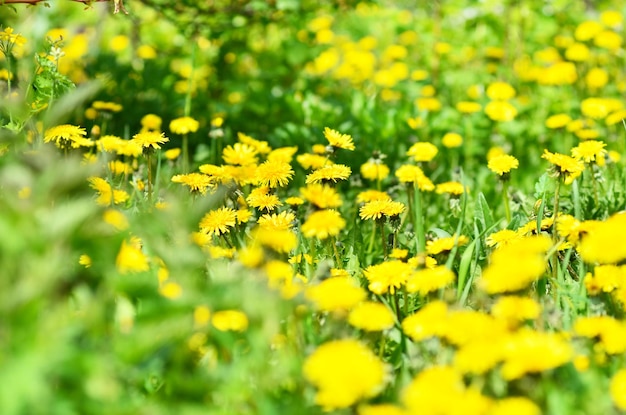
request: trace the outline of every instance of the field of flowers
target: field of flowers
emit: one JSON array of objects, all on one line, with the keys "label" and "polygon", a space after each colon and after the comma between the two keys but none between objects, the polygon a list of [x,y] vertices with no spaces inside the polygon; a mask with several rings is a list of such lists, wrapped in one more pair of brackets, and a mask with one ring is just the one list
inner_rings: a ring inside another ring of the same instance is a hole
[{"label": "field of flowers", "polygon": [[114,2],[86,4],[60,0],[38,5],[0,4],[0,415],[181,414],[530,415],[617,414],[626,412],[626,99],[626,4],[619,1],[508,0],[407,2],[399,1],[125,1],[128,15],[113,13]]}]

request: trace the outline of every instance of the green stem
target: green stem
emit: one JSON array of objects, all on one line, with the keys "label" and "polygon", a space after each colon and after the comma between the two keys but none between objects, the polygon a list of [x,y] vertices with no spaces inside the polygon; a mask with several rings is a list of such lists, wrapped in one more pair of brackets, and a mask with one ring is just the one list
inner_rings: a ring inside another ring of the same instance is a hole
[{"label": "green stem", "polygon": [[417,246],[417,254],[425,252],[425,241],[424,220],[423,216],[422,207],[421,193],[417,183],[414,183],[414,195],[415,217],[414,221],[415,225],[416,240]]},{"label": "green stem", "polygon": [[381,238],[383,249],[384,258],[386,261],[388,255],[387,251],[387,247],[385,231],[384,226],[385,228],[384,222],[385,224],[384,220],[380,220],[379,223],[380,228],[381,232]]},{"label": "green stem", "polygon": [[146,154],[146,159],[148,167],[147,179],[148,183],[148,199],[151,200],[152,198],[152,157],[151,153]]},{"label": "green stem", "polygon": [[336,237],[332,237],[330,241],[330,244],[331,242],[335,257],[335,266],[338,268],[342,268],[342,264],[341,257],[340,257],[337,245],[337,239]]},{"label": "green stem", "polygon": [[511,222],[511,217],[510,202],[508,194],[508,187],[509,189],[508,179],[503,182],[502,192],[504,208],[505,208],[505,213],[507,224]]},{"label": "green stem", "polygon": [[375,242],[376,224],[374,220],[373,224],[373,228],[371,234],[369,243],[368,248],[368,254],[369,254],[373,251],[373,247]]},{"label": "green stem", "polygon": [[188,173],[189,167],[188,145],[188,139],[187,134],[184,134],[182,140],[182,166],[183,174],[184,174]]},{"label": "green stem", "polygon": [[591,177],[595,206],[598,206],[599,204],[598,186],[597,181],[595,177],[593,164],[592,163],[589,167],[589,174]]}]

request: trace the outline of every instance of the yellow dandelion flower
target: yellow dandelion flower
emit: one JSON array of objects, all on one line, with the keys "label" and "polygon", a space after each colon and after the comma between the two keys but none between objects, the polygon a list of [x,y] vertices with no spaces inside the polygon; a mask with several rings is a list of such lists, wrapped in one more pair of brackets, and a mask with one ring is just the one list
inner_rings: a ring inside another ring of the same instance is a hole
[{"label": "yellow dandelion flower", "polygon": [[298,150],[298,146],[293,146],[289,147],[282,147],[271,151],[267,156],[267,161],[275,163],[291,163],[293,157]]},{"label": "yellow dandelion flower", "polygon": [[626,244],[623,243],[623,236],[626,232],[626,213],[619,213],[612,216],[605,221],[598,223],[593,226],[593,232],[588,233],[582,237],[578,250],[583,260],[589,263],[612,264],[616,264],[626,259]]},{"label": "yellow dandelion flower", "polygon": [[59,149],[66,149],[84,147],[89,147],[95,145],[92,140],[85,138],[86,134],[86,130],[84,128],[67,124],[53,127],[46,130],[44,134],[44,142],[53,142]]},{"label": "yellow dandelion flower", "polygon": [[488,238],[487,236],[486,241],[487,246],[492,247],[496,246],[497,247],[504,246],[511,242],[521,238],[523,235],[513,230],[506,229],[492,233]]},{"label": "yellow dandelion flower", "polygon": [[528,320],[533,320],[538,318],[541,312],[541,306],[533,299],[528,297],[508,296],[503,296],[498,299],[491,309],[491,313],[495,318],[507,322],[508,326],[512,328],[516,327],[521,322]]},{"label": "yellow dandelion flower", "polygon": [[221,311],[217,311],[213,313],[211,320],[213,327],[220,331],[228,331],[243,332],[248,328],[249,322],[247,315],[243,312],[238,310],[223,310]]},{"label": "yellow dandelion flower", "polygon": [[485,106],[484,111],[491,120],[501,122],[505,122],[513,120],[517,116],[518,112],[516,108],[512,104],[507,101],[491,101]]},{"label": "yellow dandelion flower", "polygon": [[465,191],[464,187],[461,183],[454,181],[450,181],[442,183],[436,185],[435,192],[438,194],[448,194],[456,196],[462,195]]},{"label": "yellow dandelion flower", "polygon": [[98,111],[113,112],[118,112],[122,111],[123,107],[123,106],[117,103],[112,102],[98,101],[94,101],[92,104],[92,108],[93,108]]},{"label": "yellow dandelion flower", "polygon": [[515,97],[516,93],[515,89],[509,84],[505,82],[498,81],[492,83],[487,87],[486,91],[486,95],[493,101],[506,101],[511,99]]},{"label": "yellow dandelion flower", "polygon": [[181,148],[171,148],[173,149],[166,150],[164,153],[165,158],[172,161],[177,159],[180,156],[181,152]]},{"label": "yellow dandelion flower", "polygon": [[236,223],[236,212],[232,208],[222,207],[215,210],[213,210],[205,214],[199,223],[200,231],[210,236],[218,236],[230,232],[230,228],[234,227]]},{"label": "yellow dandelion flower", "polygon": [[363,302],[352,309],[348,317],[348,323],[354,327],[367,331],[381,331],[393,327],[394,323],[394,316],[392,312],[388,307],[381,303],[367,301],[369,302]]},{"label": "yellow dandelion flower", "polygon": [[374,200],[364,204],[359,210],[359,215],[362,219],[367,220],[372,219],[377,220],[383,217],[391,217],[400,215],[405,209],[405,205],[400,202],[395,202],[391,200]]},{"label": "yellow dandelion flower", "polygon": [[411,146],[408,150],[406,154],[411,157],[416,161],[421,162],[429,162],[437,155],[438,151],[437,147],[433,144],[428,142],[417,142]]},{"label": "yellow dandelion flower", "polygon": [[193,133],[197,131],[199,127],[199,122],[193,118],[188,116],[177,118],[170,122],[169,127],[170,131],[175,134],[182,135]]},{"label": "yellow dandelion flower", "polygon": [[388,367],[371,350],[357,340],[348,339],[327,342],[317,348],[306,360],[303,367],[304,377],[318,389],[315,398],[315,402],[326,410],[350,407],[360,400],[370,398],[381,392],[388,378]]},{"label": "yellow dandelion flower", "polygon": [[85,254],[81,254],[83,255],[80,255],[78,263],[86,268],[90,268],[92,265],[92,258]]},{"label": "yellow dandelion flower", "polygon": [[571,155],[577,159],[582,160],[586,163],[590,163],[598,160],[603,157],[607,152],[604,148],[607,144],[602,142],[593,140],[589,140],[581,143],[577,146],[571,149]]},{"label": "yellow dandelion flower", "polygon": [[301,154],[296,157],[297,162],[306,170],[311,169],[315,170],[323,167],[327,165],[335,164],[326,157],[322,155],[316,154],[304,153],[306,154]]},{"label": "yellow dandelion flower", "polygon": [[294,174],[294,172],[290,164],[283,162],[275,162],[268,160],[258,166],[256,170],[256,178],[258,185],[271,187],[269,188],[283,187],[287,185]]},{"label": "yellow dandelion flower", "polygon": [[126,175],[131,174],[133,170],[132,166],[119,160],[113,160],[115,161],[110,161],[107,165],[108,168],[110,172],[114,175]]},{"label": "yellow dandelion flower", "polygon": [[408,415],[408,413],[403,409],[397,406],[390,404],[378,404],[374,405],[367,405],[359,407],[358,411],[358,415]]},{"label": "yellow dandelion flower", "polygon": [[573,352],[571,344],[562,336],[557,333],[539,332],[526,328],[522,328],[517,332],[509,336],[504,347],[504,359],[501,371],[503,378],[509,380],[519,379],[526,374],[531,373],[538,373],[552,369],[563,365],[571,361],[573,357]]},{"label": "yellow dandelion flower", "polygon": [[501,176],[509,173],[513,169],[517,169],[519,165],[519,161],[514,157],[506,154],[491,158],[488,162],[488,168],[493,172]]},{"label": "yellow dandelion flower", "polygon": [[471,101],[461,101],[456,104],[456,109],[460,112],[464,114],[470,114],[479,112],[483,109],[480,103]]},{"label": "yellow dandelion flower", "polygon": [[362,176],[366,179],[371,180],[375,180],[379,181],[385,179],[389,175],[390,171],[389,167],[384,164],[379,160],[371,160],[361,165],[360,170]]},{"label": "yellow dandelion flower", "polygon": [[182,287],[178,283],[171,281],[165,281],[159,288],[159,294],[168,299],[173,300],[177,299],[181,297],[183,292]]},{"label": "yellow dandelion flower", "polygon": [[463,139],[461,135],[457,133],[449,132],[451,133],[446,133],[442,138],[442,144],[447,148],[455,148],[460,147],[463,143]]},{"label": "yellow dandelion flower", "polygon": [[134,242],[129,243],[124,240],[116,258],[116,269],[122,274],[147,271],[149,270],[149,264],[148,259],[142,251],[140,243]]},{"label": "yellow dandelion flower", "polygon": [[386,200],[390,201],[391,197],[385,192],[376,190],[366,190],[361,192],[357,195],[356,202],[359,203],[365,203],[376,200]]},{"label": "yellow dandelion flower", "polygon": [[[285,199],[285,203],[291,207],[292,209],[296,209],[300,205],[304,204],[304,200],[301,198],[296,196],[292,196]],[[331,206],[334,207],[339,207],[337,206]]]},{"label": "yellow dandelion flower", "polygon": [[429,268],[418,270],[409,277],[406,283],[407,292],[412,293],[418,293],[422,296],[425,296],[429,293],[441,289],[450,284],[454,281],[455,277],[454,273],[445,266],[441,265],[433,268]]},{"label": "yellow dandelion flower", "polygon": [[113,135],[105,135],[95,142],[99,151],[106,152],[116,152],[125,144],[125,140],[117,136]]},{"label": "yellow dandelion flower", "polygon": [[192,193],[196,193],[204,195],[210,189],[215,188],[215,184],[213,179],[209,176],[201,173],[193,172],[194,173],[182,174],[174,175],[171,179],[172,182],[181,184],[188,187]]},{"label": "yellow dandelion flower", "polygon": [[240,143],[246,144],[256,150],[257,153],[262,154],[269,154],[272,150],[268,143],[268,142],[255,139],[252,137],[240,132],[238,132],[237,136]]},{"label": "yellow dandelion flower", "polygon": [[428,303],[416,313],[405,318],[401,323],[403,331],[412,339],[417,342],[436,336],[442,336],[446,328],[445,324],[448,314],[448,309],[446,303],[440,300],[436,300]]},{"label": "yellow dandelion flower", "polygon": [[336,130],[325,127],[324,132],[324,136],[328,141],[330,146],[337,149],[355,150],[355,146],[352,137],[349,135],[340,133]]},{"label": "yellow dandelion flower", "polygon": [[368,287],[370,291],[376,294],[383,294],[389,292],[393,294],[399,288],[405,284],[414,271],[410,264],[394,259],[380,264],[368,266],[362,273],[369,282]]},{"label": "yellow dandelion flower", "polygon": [[223,149],[222,154],[222,158],[227,164],[245,166],[249,165],[256,164],[258,160],[257,158],[258,150],[250,145],[243,143],[235,143],[234,145],[230,145]]},{"label": "yellow dandelion flower", "polygon": [[334,208],[341,206],[342,202],[341,197],[335,188],[325,184],[310,184],[306,187],[300,188],[300,193],[304,199],[321,209]]},{"label": "yellow dandelion flower", "polygon": [[267,229],[274,230],[287,230],[292,228],[294,224],[296,218],[294,213],[286,211],[276,214],[265,214],[261,216],[258,220],[259,226]]},{"label": "yellow dandelion flower", "polygon": [[431,191],[435,189],[435,186],[429,178],[425,176],[425,175],[420,167],[412,165],[402,165],[396,170],[395,175],[401,183],[413,183],[422,191]]},{"label": "yellow dandelion flower", "polygon": [[124,214],[120,211],[115,209],[106,209],[103,214],[103,220],[118,230],[122,231],[128,228],[129,224],[128,220]]},{"label": "yellow dandelion flower", "polygon": [[616,407],[622,410],[626,410],[626,369],[620,369],[612,378],[610,384],[610,391],[611,397]]},{"label": "yellow dandelion flower", "polygon": [[326,183],[331,181],[335,183],[340,180],[347,180],[351,173],[350,167],[340,164],[334,164],[332,165],[327,165],[316,170],[306,176],[306,184],[317,183]]},{"label": "yellow dandelion flower", "polygon": [[542,235],[521,238],[511,241],[505,245],[500,247],[491,254],[489,267],[484,268],[479,284],[484,289],[490,294],[519,291],[525,288],[544,274],[546,270],[546,262],[544,258],[545,253],[551,246],[550,238]]},{"label": "yellow dandelion flower", "polygon": [[466,245],[469,241],[468,237],[463,235],[458,236],[458,239],[455,234],[454,236],[440,238],[434,239],[436,240],[427,241],[426,250],[429,255],[436,255],[442,253],[451,251],[455,246],[461,246]]},{"label": "yellow dandelion flower", "polygon": [[576,27],[574,35],[577,40],[582,41],[587,41],[593,38],[604,29],[602,25],[595,21],[584,21]]},{"label": "yellow dandelion flower", "polygon": [[301,230],[304,236],[308,238],[326,239],[331,236],[337,236],[346,225],[346,221],[343,219],[338,211],[331,209],[326,209],[312,213],[301,226]]},{"label": "yellow dandelion flower", "polygon": [[159,145],[169,141],[169,138],[162,133],[154,131],[147,131],[145,132],[141,132],[134,135],[132,141],[139,145],[142,149],[159,149],[162,147]]},{"label": "yellow dandelion flower", "polygon": [[261,186],[252,190],[246,199],[246,202],[252,207],[262,210],[271,211],[282,205],[282,203],[277,195],[270,193],[270,188],[265,186]]},{"label": "yellow dandelion flower", "polygon": [[157,132],[161,130],[162,120],[158,115],[152,114],[148,114],[142,117],[141,122],[142,127],[141,131],[147,132],[148,131],[153,131]]},{"label": "yellow dandelion flower", "polygon": [[565,128],[573,119],[567,114],[562,113],[560,114],[556,114],[551,116],[546,119],[545,124],[546,127],[552,129]]},{"label": "yellow dandelion flower", "polygon": [[555,172],[560,177],[564,177],[564,184],[571,184],[577,177],[581,175],[584,168],[584,163],[578,159],[558,153],[552,153],[545,149],[542,157],[552,164]]},{"label": "yellow dandelion flower", "polygon": [[318,310],[323,311],[327,311],[350,310],[365,299],[367,295],[365,290],[353,282],[350,278],[340,277],[332,277],[323,281],[318,284],[309,286],[305,291],[305,298],[313,303]]}]

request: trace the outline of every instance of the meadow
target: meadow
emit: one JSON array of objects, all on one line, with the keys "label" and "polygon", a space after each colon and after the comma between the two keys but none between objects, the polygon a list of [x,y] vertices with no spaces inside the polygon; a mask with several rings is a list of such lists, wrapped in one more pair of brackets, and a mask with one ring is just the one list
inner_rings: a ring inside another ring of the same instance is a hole
[{"label": "meadow", "polygon": [[626,153],[625,3],[615,1],[508,0],[407,2],[401,1],[136,1],[123,3],[129,14],[115,13],[113,2],[0,5],[0,383],[0,415],[180,414],[531,415],[618,414],[626,412]]}]

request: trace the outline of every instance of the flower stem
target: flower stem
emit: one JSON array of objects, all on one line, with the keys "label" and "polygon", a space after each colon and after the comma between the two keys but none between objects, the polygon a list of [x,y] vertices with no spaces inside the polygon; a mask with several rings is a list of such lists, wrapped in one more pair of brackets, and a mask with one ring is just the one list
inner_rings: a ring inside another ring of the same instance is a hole
[{"label": "flower stem", "polygon": [[422,207],[421,193],[416,182],[414,185],[414,202],[415,212],[414,218],[416,238],[416,243],[417,253],[423,253],[425,250],[425,241],[424,220],[423,216]]},{"label": "flower stem", "polygon": [[188,173],[189,167],[188,143],[188,139],[187,134],[184,134],[182,138],[182,166],[183,174],[184,174]]},{"label": "flower stem", "polygon": [[387,255],[388,255],[387,251],[387,247],[385,231],[384,226],[384,220],[380,220],[379,223],[380,228],[381,232],[381,240],[382,242],[384,259],[387,259]]},{"label": "flower stem", "polygon": [[148,183],[148,199],[151,200],[152,198],[152,156],[149,152],[146,156],[146,159],[148,167],[147,179]]},{"label": "flower stem", "polygon": [[503,184],[502,190],[503,196],[503,202],[505,210],[505,214],[507,223],[511,223],[511,217],[510,202],[508,194],[508,187],[509,189],[508,181],[504,181]]}]

